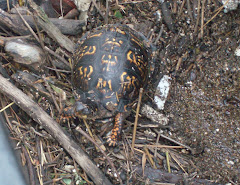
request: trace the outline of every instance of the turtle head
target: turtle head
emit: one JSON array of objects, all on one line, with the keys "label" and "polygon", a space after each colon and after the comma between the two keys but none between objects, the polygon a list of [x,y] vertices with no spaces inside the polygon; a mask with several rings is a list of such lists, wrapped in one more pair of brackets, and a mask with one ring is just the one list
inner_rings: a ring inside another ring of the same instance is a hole
[{"label": "turtle head", "polygon": [[98,109],[98,107],[96,103],[96,102],[93,101],[89,99],[87,99],[83,101],[76,101],[74,105],[73,106],[74,111],[74,115],[78,116],[82,117],[80,116],[85,116],[90,117],[95,115]]}]

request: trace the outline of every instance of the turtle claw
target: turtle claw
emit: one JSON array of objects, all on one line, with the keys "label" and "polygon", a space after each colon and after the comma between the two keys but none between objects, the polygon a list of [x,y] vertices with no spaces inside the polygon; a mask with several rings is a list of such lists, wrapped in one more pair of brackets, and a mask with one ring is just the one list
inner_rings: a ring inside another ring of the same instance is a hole
[{"label": "turtle claw", "polygon": [[111,136],[110,135],[107,139],[107,141],[106,141],[108,145],[108,146],[112,147],[110,146],[115,147],[117,144],[117,140],[114,136],[114,138]]}]

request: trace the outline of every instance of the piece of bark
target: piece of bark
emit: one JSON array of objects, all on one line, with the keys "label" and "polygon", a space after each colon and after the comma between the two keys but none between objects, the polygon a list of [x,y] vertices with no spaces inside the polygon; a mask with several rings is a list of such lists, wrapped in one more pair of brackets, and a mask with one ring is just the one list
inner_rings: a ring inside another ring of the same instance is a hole
[{"label": "piece of bark", "polygon": [[43,10],[32,0],[28,0],[30,6],[36,19],[36,20],[41,27],[48,35],[50,37],[57,42],[60,46],[64,48],[70,52],[73,53],[75,48],[75,44],[67,37],[61,33],[59,29],[51,22]]},{"label": "piece of bark", "polygon": [[[0,9],[0,26],[9,28],[11,30],[20,35],[27,35],[31,34],[31,33],[24,24],[22,20],[19,15],[14,14],[10,14]],[[69,35],[77,35],[82,33],[82,27],[85,26],[85,22],[84,21],[68,19],[49,18],[50,22],[51,22],[60,30],[62,34]],[[36,29],[34,21],[32,16],[30,15],[23,15],[23,17],[30,26],[36,31]],[[36,24],[39,26],[40,28],[40,24]]]},{"label": "piece of bark", "polygon": [[26,26],[23,26],[23,22],[18,19],[16,20],[11,17],[8,13],[1,9],[0,10],[0,25],[4,27],[6,27],[13,31],[14,32],[20,35],[26,35],[30,34],[30,33]]},{"label": "piece of bark", "polygon": [[38,123],[61,144],[66,151],[70,154],[73,159],[77,161],[77,162],[93,181],[97,185],[111,185],[111,182],[105,177],[100,169],[98,169],[96,165],[90,159],[87,155],[79,146],[74,140],[70,138],[66,132],[61,128],[59,124],[44,111],[36,103],[20,90],[1,75],[0,76],[0,92],[4,94],[13,101]]}]

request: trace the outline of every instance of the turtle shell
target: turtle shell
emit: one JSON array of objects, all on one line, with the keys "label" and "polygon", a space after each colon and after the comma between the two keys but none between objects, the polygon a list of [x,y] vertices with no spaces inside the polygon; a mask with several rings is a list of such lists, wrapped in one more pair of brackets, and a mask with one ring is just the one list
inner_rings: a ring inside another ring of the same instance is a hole
[{"label": "turtle shell", "polygon": [[[139,91],[148,81],[148,66],[151,55],[147,39],[141,34],[127,26],[119,25],[107,25],[107,26],[99,28],[85,34],[84,38],[80,40],[73,57],[73,69],[72,82],[75,94],[77,97],[78,101],[83,102],[95,110],[94,113],[98,118],[110,117],[119,112],[128,112],[138,97]],[[95,104],[93,106],[89,104]]]}]

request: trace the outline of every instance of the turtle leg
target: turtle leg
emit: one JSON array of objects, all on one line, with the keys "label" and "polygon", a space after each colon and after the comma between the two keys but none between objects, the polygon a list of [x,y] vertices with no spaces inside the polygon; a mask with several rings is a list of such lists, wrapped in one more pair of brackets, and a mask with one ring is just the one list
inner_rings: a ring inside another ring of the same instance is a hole
[{"label": "turtle leg", "polygon": [[122,128],[122,126],[123,122],[126,117],[124,113],[120,112],[115,116],[114,125],[114,129],[113,127],[112,132],[110,136],[108,137],[107,142],[109,146],[116,146],[118,141],[119,140]]},{"label": "turtle leg", "polygon": [[67,120],[71,118],[73,118],[79,115],[88,115],[90,112],[86,106],[82,103],[77,101],[73,106],[68,107],[64,108],[62,112],[60,117],[60,121],[63,120]]}]

